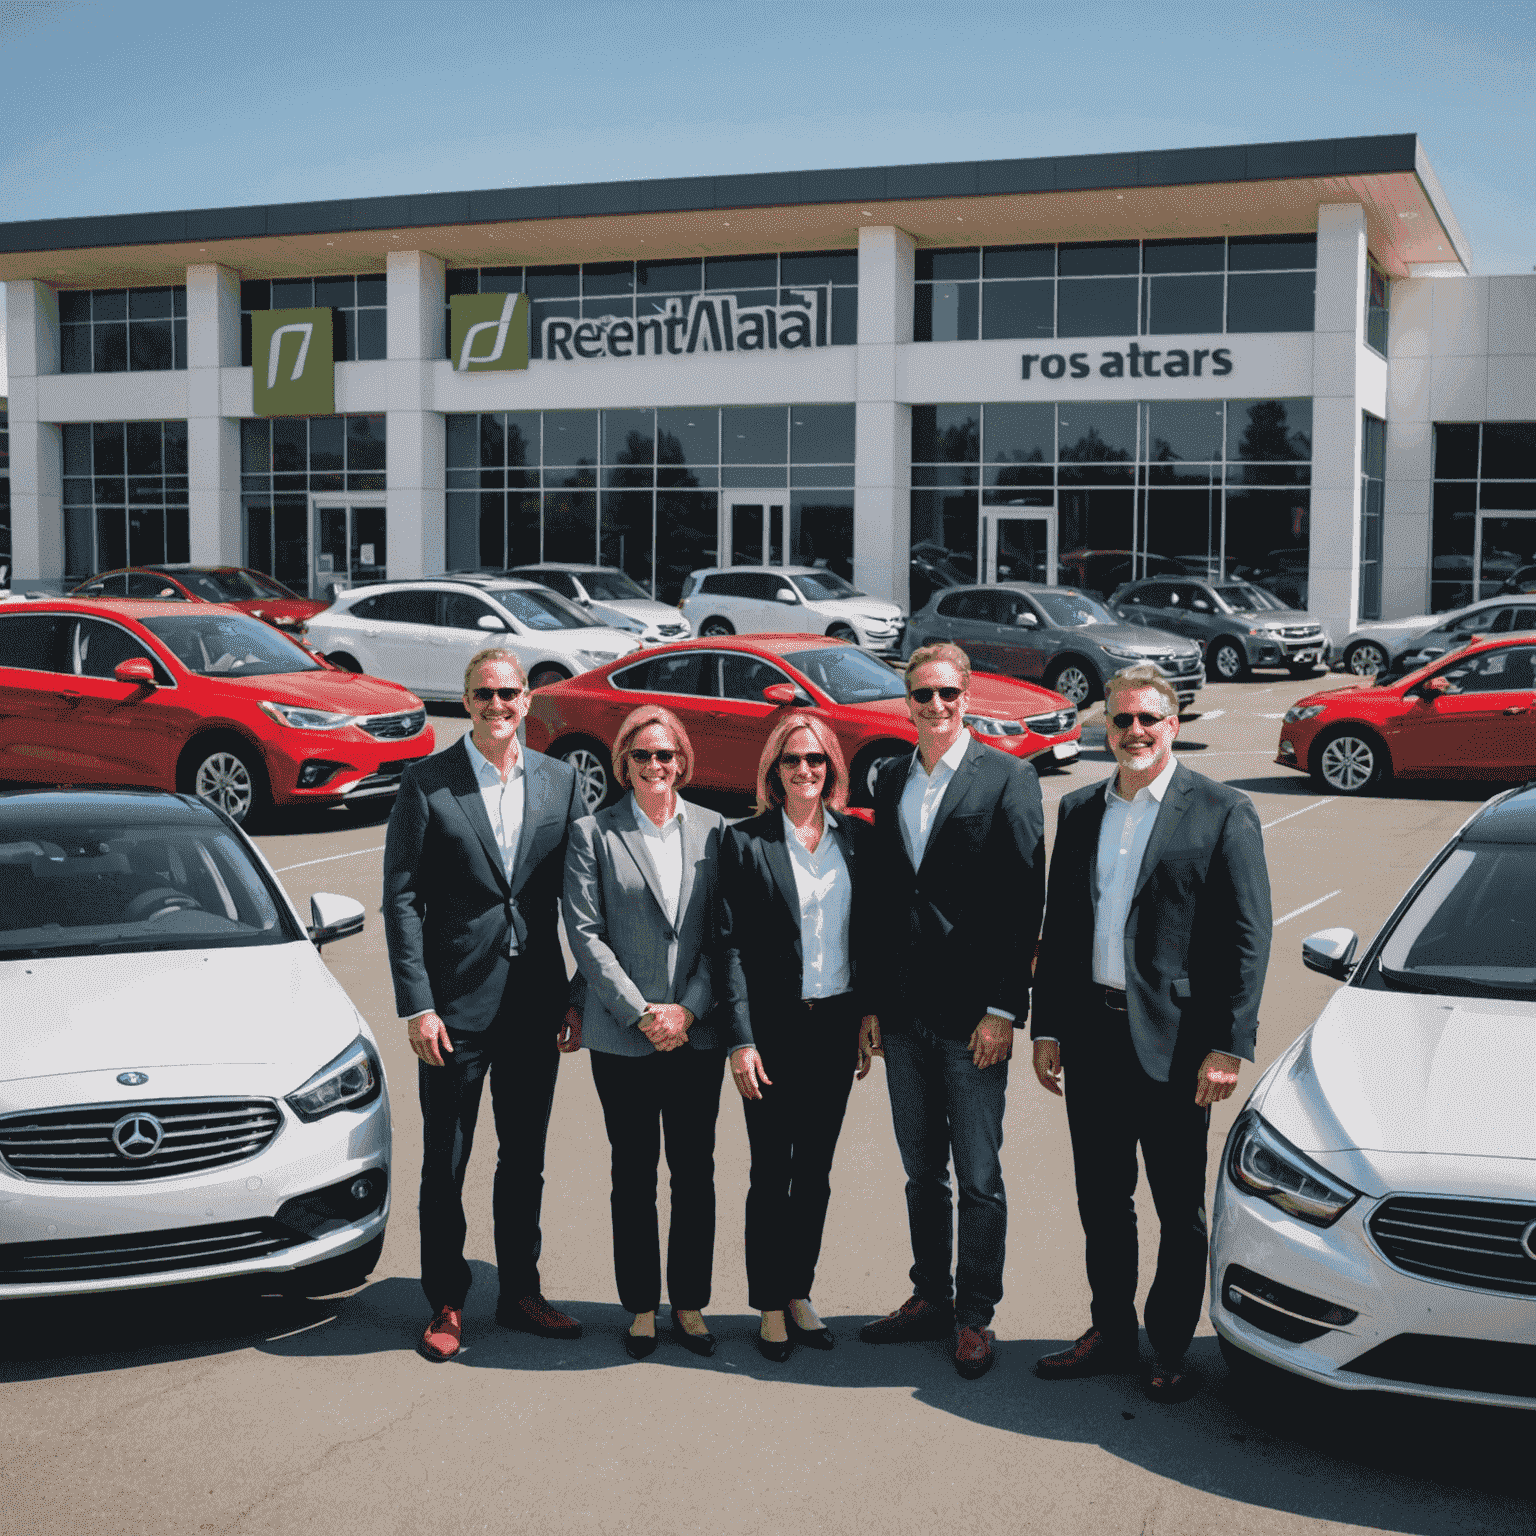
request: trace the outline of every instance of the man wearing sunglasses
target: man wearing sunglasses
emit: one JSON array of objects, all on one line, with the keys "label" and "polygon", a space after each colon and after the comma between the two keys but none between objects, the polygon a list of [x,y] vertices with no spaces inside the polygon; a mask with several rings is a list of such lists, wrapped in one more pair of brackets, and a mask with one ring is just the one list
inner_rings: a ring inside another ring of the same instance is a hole
[{"label": "man wearing sunglasses", "polygon": [[[906,666],[907,706],[919,736],[913,757],[893,759],[881,770],[874,793],[874,828],[855,903],[861,977],[871,977],[861,1054],[883,1053],[896,1138],[904,1168],[913,1257],[913,1295],[894,1312],[860,1329],[866,1343],[954,1338],[956,1370],[968,1380],[984,1375],[994,1361],[991,1319],[1001,1297],[1007,1214],[1000,1155],[1007,1075],[1015,1023],[1028,1015],[1031,961],[1041,921],[1045,880],[1042,797],[1034,769],[975,740],[965,726],[971,665],[961,648],[944,643],[916,650]],[[948,1170],[952,1157],[959,1189],[958,1250]]]},{"label": "man wearing sunglasses", "polygon": [[574,772],[567,765],[520,746],[517,734],[529,707],[527,675],[514,652],[492,648],[473,656],[465,672],[464,704],[473,724],[462,741],[406,770],[389,823],[385,849],[383,913],[397,1006],[417,1058],[424,1147],[419,1212],[422,1284],[433,1314],[416,1347],[434,1363],[458,1354],[471,1273],[463,1254],[466,1230],[462,1188],[476,1128],[482,1085],[488,1076],[498,1151],[493,1197],[494,1236],[500,1293],[495,1320],[504,1326],[558,1339],[579,1337],[580,1323],[550,1307],[541,1294],[538,1266],[545,1143],[558,1066],[557,1036],[567,1002],[568,982],[557,926],[569,823],[583,812]]},{"label": "man wearing sunglasses", "polygon": [[1144,664],[1125,669],[1106,684],[1106,736],[1118,769],[1105,783],[1072,792],[1060,804],[1049,878],[1048,904],[1034,991],[1033,1056],[1037,1080],[1052,1094],[1065,1094],[1092,1304],[1091,1327],[1072,1345],[1037,1362],[1037,1375],[1052,1380],[1135,1368],[1137,1357],[1137,1235],[1133,1201],[1139,1144],[1161,1228],[1156,1274],[1143,1314],[1155,1361],[1143,1384],[1154,1401],[1182,1401],[1196,1388],[1184,1357],[1200,1316],[1207,1256],[1205,1181],[1210,1105],[1232,1094],[1241,1059],[1254,1060],[1258,1011],[1272,935],[1270,893],[1260,825],[1249,798],[1174,761],[1178,697],[1155,667]]}]

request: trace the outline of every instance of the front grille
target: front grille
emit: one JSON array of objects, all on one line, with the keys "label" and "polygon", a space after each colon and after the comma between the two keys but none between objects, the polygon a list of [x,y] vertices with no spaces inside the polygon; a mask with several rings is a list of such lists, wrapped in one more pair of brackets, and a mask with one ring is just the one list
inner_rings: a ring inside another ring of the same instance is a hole
[{"label": "front grille", "polygon": [[1279,632],[1285,639],[1316,639],[1321,637],[1321,628],[1317,626],[1304,626],[1300,627],[1284,627]]},{"label": "front grille", "polygon": [[[253,1156],[270,1143],[281,1125],[281,1112],[271,1099],[218,1099],[84,1106],[18,1114],[0,1119],[0,1159],[21,1178],[52,1182],[113,1183],[172,1177],[220,1168]],[[118,1142],[146,1155],[126,1155],[114,1141],[114,1128],[136,1120],[118,1135]]]},{"label": "front grille", "polygon": [[424,729],[427,711],[423,708],[402,713],[374,716],[363,719],[359,723],[367,733],[380,740],[404,740],[419,734]]},{"label": "front grille", "polygon": [[682,622],[671,624],[660,624],[656,626],[657,632],[660,636],[669,638],[687,634],[688,626]]},{"label": "front grille", "polygon": [[1077,713],[1076,708],[1068,708],[1060,711],[1026,718],[1024,723],[1033,732],[1040,735],[1050,735],[1071,730],[1076,723]]},{"label": "front grille", "polygon": [[1536,1263],[1521,1238],[1536,1221],[1536,1204],[1411,1196],[1390,1198],[1377,1207],[1368,1220],[1368,1229],[1388,1261],[1398,1268],[1431,1281],[1520,1296],[1536,1296]]},{"label": "front grille", "polygon": [[180,1270],[204,1268],[261,1258],[307,1240],[302,1235],[268,1218],[115,1236],[0,1245],[0,1284],[41,1284],[143,1276]]},{"label": "front grille", "polygon": [[1446,1390],[1458,1390],[1528,1398],[1536,1397],[1536,1346],[1509,1342],[1429,1335],[1402,1334],[1380,1344],[1340,1368],[1344,1371],[1390,1381]]},{"label": "front grille", "polygon": [[1176,677],[1196,672],[1201,664],[1198,655],[1178,655],[1156,655],[1148,658],[1167,675]]}]

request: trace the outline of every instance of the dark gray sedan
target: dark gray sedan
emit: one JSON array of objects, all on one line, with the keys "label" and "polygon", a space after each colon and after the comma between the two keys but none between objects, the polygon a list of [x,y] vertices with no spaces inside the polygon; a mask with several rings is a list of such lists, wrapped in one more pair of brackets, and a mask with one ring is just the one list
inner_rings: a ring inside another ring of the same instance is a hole
[{"label": "dark gray sedan", "polygon": [[1198,647],[1189,640],[1125,623],[1110,612],[1098,598],[1073,588],[1024,583],[1001,583],[948,588],[935,593],[926,606],[911,616],[904,636],[903,657],[909,657],[919,646],[950,641],[965,650],[976,670],[1039,681],[1081,708],[1102,696],[1106,679],[1125,667],[1146,661],[1156,664],[1176,689],[1182,709],[1187,709],[1206,680]]}]

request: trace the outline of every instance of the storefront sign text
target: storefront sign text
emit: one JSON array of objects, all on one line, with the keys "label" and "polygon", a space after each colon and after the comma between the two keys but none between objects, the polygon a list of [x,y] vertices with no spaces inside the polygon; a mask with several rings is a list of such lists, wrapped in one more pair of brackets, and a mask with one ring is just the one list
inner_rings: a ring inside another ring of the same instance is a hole
[{"label": "storefront sign text", "polygon": [[739,307],[733,295],[705,295],[667,300],[664,312],[635,319],[614,316],[585,320],[552,317],[542,322],[543,357],[546,361],[689,355],[699,353],[782,351],[815,348],[824,329],[821,313],[825,290],[790,290],[801,303]]},{"label": "storefront sign text", "polygon": [[[1088,377],[1095,372],[1106,378],[1203,377],[1208,367],[1209,376],[1220,377],[1233,373],[1231,350],[1225,347],[1210,349],[1148,348],[1131,341],[1124,349],[1106,349],[1100,353],[1096,369],[1090,352],[1024,354],[1022,358],[1022,378],[1029,381],[1032,377],[1057,380],[1067,376],[1079,379]],[[1037,364],[1039,372],[1031,374]]]}]

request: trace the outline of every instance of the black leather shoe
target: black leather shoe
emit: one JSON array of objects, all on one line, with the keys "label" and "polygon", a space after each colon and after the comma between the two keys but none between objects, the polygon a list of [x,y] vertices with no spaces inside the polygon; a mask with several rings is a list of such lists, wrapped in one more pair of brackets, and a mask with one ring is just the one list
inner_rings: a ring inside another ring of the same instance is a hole
[{"label": "black leather shoe", "polygon": [[1110,1338],[1096,1328],[1092,1328],[1067,1348],[1040,1358],[1034,1368],[1036,1376],[1046,1380],[1059,1380],[1133,1370],[1138,1360],[1134,1340]]},{"label": "black leather shoe", "polygon": [[646,1335],[636,1334],[626,1331],[623,1336],[625,1351],[632,1359],[641,1360],[648,1358],[654,1353],[657,1347],[657,1338],[654,1334]]},{"label": "black leather shoe", "polygon": [[863,1342],[876,1344],[950,1339],[954,1332],[953,1307],[936,1305],[914,1294],[895,1311],[860,1328],[859,1337]]},{"label": "black leather shoe", "polygon": [[815,1329],[802,1329],[794,1322],[793,1318],[786,1314],[786,1324],[790,1339],[794,1344],[815,1350],[830,1351],[835,1347],[836,1341],[835,1335],[824,1325]]},{"label": "black leather shoe", "polygon": [[716,1352],[717,1341],[713,1333],[694,1334],[687,1331],[674,1315],[670,1330],[672,1338],[690,1352],[701,1357],[710,1357]]},{"label": "black leather shoe", "polygon": [[773,1363],[782,1363],[787,1362],[794,1350],[794,1341],[793,1337],[782,1342],[771,1341],[764,1338],[759,1331],[754,1337],[759,1353],[767,1360]]},{"label": "black leather shoe", "polygon": [[498,1302],[494,1320],[501,1326],[547,1338],[571,1340],[581,1337],[582,1325],[577,1319],[552,1307],[541,1294],[537,1293],[511,1300],[504,1298]]}]

